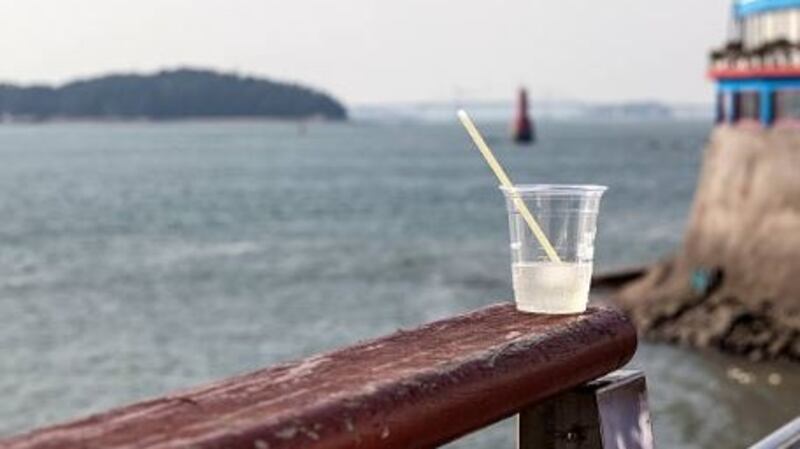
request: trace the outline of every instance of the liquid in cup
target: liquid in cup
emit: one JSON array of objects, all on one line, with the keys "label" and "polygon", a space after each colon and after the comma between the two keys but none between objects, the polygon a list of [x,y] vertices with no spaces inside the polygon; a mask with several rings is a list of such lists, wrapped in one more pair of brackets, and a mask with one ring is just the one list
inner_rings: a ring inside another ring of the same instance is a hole
[{"label": "liquid in cup", "polygon": [[[576,185],[520,185],[511,190],[503,189],[507,199],[511,239],[512,273],[515,301],[519,311],[552,314],[572,314],[585,312],[587,306],[593,266],[594,240],[596,232],[596,221],[601,197],[606,188],[602,186]],[[558,254],[560,261],[550,259],[514,206],[511,195],[518,195],[525,203]]]},{"label": "liquid in cup", "polygon": [[586,309],[593,267],[591,263],[579,263],[533,262],[531,263],[516,263],[512,265],[514,293],[518,309],[522,311],[535,312],[564,313],[581,313]]}]

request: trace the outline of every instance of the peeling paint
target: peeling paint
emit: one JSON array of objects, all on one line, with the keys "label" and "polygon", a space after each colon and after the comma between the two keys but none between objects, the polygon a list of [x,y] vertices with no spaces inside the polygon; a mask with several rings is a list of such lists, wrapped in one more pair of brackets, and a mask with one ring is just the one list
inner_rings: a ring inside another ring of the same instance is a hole
[{"label": "peeling paint", "polygon": [[275,435],[280,439],[281,439],[285,440],[294,438],[294,436],[298,433],[298,429],[295,427],[288,427],[275,432]]},{"label": "peeling paint", "polygon": [[505,338],[509,340],[517,338],[522,336],[523,335],[521,332],[517,331],[511,331],[505,335]]}]

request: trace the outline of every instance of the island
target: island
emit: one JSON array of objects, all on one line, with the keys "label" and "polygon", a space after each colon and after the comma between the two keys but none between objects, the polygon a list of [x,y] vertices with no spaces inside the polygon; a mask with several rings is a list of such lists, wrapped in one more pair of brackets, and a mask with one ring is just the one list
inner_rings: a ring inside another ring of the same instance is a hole
[{"label": "island", "polygon": [[300,119],[317,118],[331,120],[343,120],[347,118],[347,111],[343,104],[331,96],[318,90],[296,84],[206,70],[183,68],[146,75],[136,74],[115,74],[71,82],[60,86],[20,86],[0,83],[0,121],[71,119],[161,120],[195,118],[253,118]]}]

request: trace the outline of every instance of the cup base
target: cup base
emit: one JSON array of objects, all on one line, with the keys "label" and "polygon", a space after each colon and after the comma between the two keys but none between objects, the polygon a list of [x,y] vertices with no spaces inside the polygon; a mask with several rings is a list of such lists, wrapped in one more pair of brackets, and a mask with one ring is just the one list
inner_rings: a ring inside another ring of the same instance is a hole
[{"label": "cup base", "polygon": [[584,307],[581,309],[558,309],[537,307],[529,305],[522,305],[515,302],[516,308],[519,312],[535,314],[554,315],[575,315],[585,313],[588,307]]}]

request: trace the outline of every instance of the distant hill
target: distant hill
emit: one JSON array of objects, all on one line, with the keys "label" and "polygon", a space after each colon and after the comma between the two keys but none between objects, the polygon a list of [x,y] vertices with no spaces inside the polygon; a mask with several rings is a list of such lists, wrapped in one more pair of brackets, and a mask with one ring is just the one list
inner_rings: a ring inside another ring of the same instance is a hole
[{"label": "distant hill", "polygon": [[146,75],[126,74],[112,75],[72,82],[59,87],[45,86],[23,87],[0,83],[0,119],[27,119],[40,120],[63,118],[153,119],[157,120],[187,118],[234,117],[261,117],[294,119],[316,117],[339,120],[347,118],[347,111],[341,103],[325,93],[303,86],[204,70],[181,69]]},{"label": "distant hill", "polygon": [[[531,98],[531,112],[536,120],[632,121],[653,120],[657,121],[670,120],[693,120],[712,121],[714,108],[711,104],[697,103],[664,103],[652,101],[642,101],[611,103],[600,103],[566,99],[550,98]],[[453,122],[456,109],[463,107],[468,110],[473,117],[483,122],[509,122],[517,111],[513,99],[503,101],[471,101],[433,102],[353,105],[349,111],[349,117],[359,121],[392,122]]]},{"label": "distant hill", "polygon": [[606,104],[592,105],[586,108],[584,113],[586,117],[602,119],[628,119],[632,118],[647,119],[666,119],[673,118],[673,111],[668,105],[651,101],[643,101],[641,102],[630,102],[615,104]]}]

